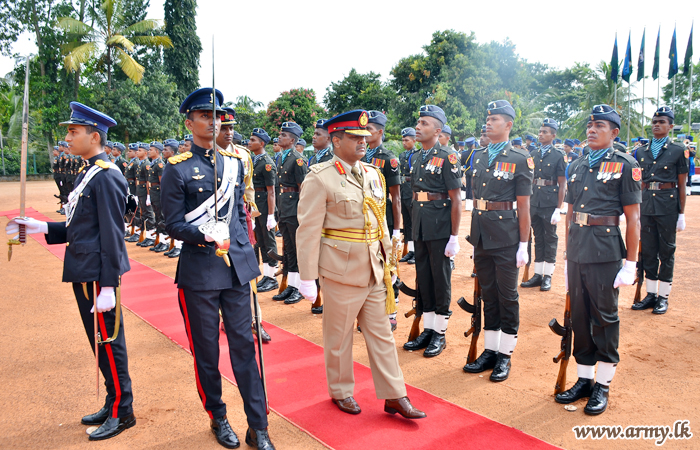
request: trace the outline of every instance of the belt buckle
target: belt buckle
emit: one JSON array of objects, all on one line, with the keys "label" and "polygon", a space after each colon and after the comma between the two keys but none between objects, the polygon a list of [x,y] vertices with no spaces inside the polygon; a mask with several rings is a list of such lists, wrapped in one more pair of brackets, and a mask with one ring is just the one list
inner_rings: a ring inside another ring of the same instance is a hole
[{"label": "belt buckle", "polygon": [[484,211],[487,211],[488,209],[488,201],[481,199],[477,199],[476,202],[476,209]]},{"label": "belt buckle", "polygon": [[584,225],[587,226],[589,225],[589,221],[590,213],[576,212],[576,223],[580,225]]},{"label": "belt buckle", "polygon": [[659,182],[650,182],[649,185],[649,189],[652,190],[660,190],[660,187],[661,183]]},{"label": "belt buckle", "polygon": [[535,185],[538,186],[544,186],[544,180],[540,178],[537,178],[535,181]]},{"label": "belt buckle", "polygon": [[422,202],[428,201],[428,193],[426,192],[418,192],[417,195],[417,200],[420,201],[424,201]]}]

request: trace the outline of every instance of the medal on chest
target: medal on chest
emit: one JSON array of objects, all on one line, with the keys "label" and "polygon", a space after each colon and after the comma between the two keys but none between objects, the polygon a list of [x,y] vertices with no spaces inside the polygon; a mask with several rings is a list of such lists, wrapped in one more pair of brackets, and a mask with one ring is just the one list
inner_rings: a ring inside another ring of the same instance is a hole
[{"label": "medal on chest", "polygon": [[384,192],[379,181],[375,180],[370,180],[370,187],[374,196],[377,198],[383,198]]},{"label": "medal on chest", "polygon": [[426,169],[432,173],[435,174],[435,173],[440,174],[442,170],[442,167],[444,163],[444,159],[437,157],[432,157],[429,162],[426,166]]},{"label": "medal on chest", "polygon": [[503,178],[505,180],[512,179],[514,176],[516,165],[515,163],[497,162],[494,169],[494,177],[499,179]]},{"label": "medal on chest", "polygon": [[618,179],[622,176],[623,163],[619,162],[603,162],[601,165],[596,178],[604,183],[612,179]]}]

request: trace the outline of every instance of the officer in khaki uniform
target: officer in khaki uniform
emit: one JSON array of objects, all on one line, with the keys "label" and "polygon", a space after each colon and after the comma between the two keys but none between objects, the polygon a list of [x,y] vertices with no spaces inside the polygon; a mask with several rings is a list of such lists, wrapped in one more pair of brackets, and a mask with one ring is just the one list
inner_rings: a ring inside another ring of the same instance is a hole
[{"label": "officer in khaki uniform", "polygon": [[423,418],[426,414],[414,408],[408,399],[394,341],[385,313],[395,310],[391,271],[396,263],[384,211],[386,196],[382,178],[376,168],[360,161],[366,151],[364,137],[371,134],[366,130],[368,119],[367,111],[355,110],[335,116],[323,125],[331,134],[335,155],[332,160],[314,165],[302,186],[299,202],[299,225],[297,236],[301,280],[300,291],[307,299],[314,301],[317,295],[316,278],[320,280],[321,289],[325,296],[323,320],[324,353],[329,394],[341,411],[351,414],[358,414],[362,411],[353,398],[354,383],[352,349],[353,334],[352,330],[356,317],[362,329],[368,351],[377,397],[385,400],[385,412],[398,413],[407,418]]}]

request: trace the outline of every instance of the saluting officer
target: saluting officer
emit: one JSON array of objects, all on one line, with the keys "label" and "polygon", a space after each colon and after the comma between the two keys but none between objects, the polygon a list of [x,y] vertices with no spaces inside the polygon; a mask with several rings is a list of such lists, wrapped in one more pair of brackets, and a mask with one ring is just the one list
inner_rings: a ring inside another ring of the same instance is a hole
[{"label": "saluting officer", "polygon": [[[193,133],[193,144],[190,151],[172,157],[162,177],[162,200],[166,229],[172,238],[183,240],[182,256],[178,261],[176,280],[179,290],[179,302],[194,361],[198,390],[202,403],[210,418],[210,426],[218,442],[226,448],[237,448],[240,444],[226,417],[226,406],[221,397],[221,375],[219,369],[219,310],[224,323],[232,367],[244,405],[249,427],[246,433],[246,444],[263,449],[274,449],[268,435],[265,396],[256,361],[254,341],[250,326],[252,319],[250,307],[251,293],[249,282],[260,274],[248,237],[244,201],[244,168],[240,155],[216,147],[212,134],[212,128],[219,130],[223,95],[217,90],[212,96],[212,88],[202,88],[191,93],[180,106],[180,113],[186,114],[185,126]],[[226,233],[214,235],[204,234],[199,227],[215,221],[214,213],[221,219],[217,222]],[[220,180],[221,195],[217,200],[218,210],[213,212],[215,180]],[[228,258],[232,266],[228,266],[223,258]]]},{"label": "saluting officer", "polygon": [[[108,439],[135,425],[132,403],[133,399],[124,332],[124,319],[115,308],[121,276],[131,269],[123,238],[123,217],[126,209],[127,185],[117,167],[109,161],[103,149],[109,128],[117,124],[111,117],[77,102],[71,102],[71,118],[59,125],[68,126],[66,140],[75,154],[86,161],[86,167],[77,178],[77,184],[66,205],[66,222],[42,222],[35,219],[14,219],[5,227],[8,234],[17,233],[19,224],[25,225],[27,234],[44,233],[48,244],[66,244],[62,282],[71,282],[85,331],[95,352],[94,314],[97,318],[100,346],[98,351],[99,367],[104,379],[107,393],[104,405],[98,412],[82,417],[81,424],[100,426],[87,437],[91,441]],[[120,327],[114,337],[117,314],[119,314]]]},{"label": "saluting officer", "polygon": [[403,229],[403,234],[407,244],[407,253],[398,261],[410,264],[415,264],[415,249],[413,240],[412,213],[412,199],[413,195],[411,187],[411,171],[417,150],[415,146],[416,138],[416,130],[410,126],[401,130],[402,139],[402,143],[404,150],[399,156],[400,174],[401,172],[400,181],[401,210]]},{"label": "saluting officer", "polygon": [[155,216],[152,208],[148,185],[148,176],[151,164],[147,155],[150,148],[149,144],[145,143],[139,143],[137,154],[139,161],[136,172],[136,178],[137,186],[136,190],[138,199],[140,214],[140,223],[141,229],[145,231],[145,239],[136,245],[142,247],[149,247],[155,244],[155,240],[153,237],[153,231],[155,228]]},{"label": "saluting officer", "polygon": [[150,200],[154,215],[156,239],[155,245],[148,250],[158,253],[168,250],[169,246],[165,242],[166,237],[164,223],[164,218],[162,213],[161,196],[161,180],[164,169],[164,162],[161,156],[164,147],[162,143],[157,141],[150,142],[149,156],[151,163],[148,172],[148,189]]},{"label": "saluting officer", "polygon": [[[570,293],[572,326],[574,335],[573,352],[577,364],[578,380],[570,389],[555,396],[557,403],[569,404],[582,398],[589,398],[584,411],[588,415],[602,414],[608,406],[609,386],[615,373],[619,358],[618,347],[619,341],[618,286],[634,284],[640,228],[639,223],[642,172],[633,156],[613,149],[613,139],[618,135],[621,121],[618,113],[609,105],[595,105],[587,123],[587,139],[590,150],[586,157],[577,159],[569,166],[566,201],[569,205],[566,217],[567,231],[567,289]],[[624,212],[626,219],[626,232],[624,241],[619,227],[620,215]],[[597,377],[594,371],[598,362]],[[621,260],[626,256],[624,267]]]},{"label": "saluting officer", "polygon": [[299,225],[297,215],[300,187],[308,171],[308,166],[302,156],[295,148],[296,143],[304,131],[296,122],[283,122],[279,137],[279,144],[282,150],[277,167],[280,186],[280,193],[277,204],[279,212],[279,226],[283,239],[283,254],[285,269],[288,273],[288,287],[282,292],[272,297],[277,301],[283,301],[287,304],[293,304],[299,302],[303,297],[298,290],[300,283],[297,255],[296,232]]},{"label": "saluting officer", "polygon": [[674,257],[676,246],[676,232],[685,230],[685,221],[684,212],[686,200],[686,192],[685,185],[689,170],[688,165],[689,150],[669,139],[668,135],[674,124],[674,114],[670,107],[662,106],[654,114],[652,121],[652,132],[654,136],[651,143],[637,149],[633,154],[642,170],[641,241],[642,260],[646,281],[647,296],[639,303],[631,305],[633,310],[642,310],[653,308],[653,314],[664,314],[668,308],[668,300],[673,279]]},{"label": "saluting officer", "polygon": [[352,355],[353,325],[356,318],[360,323],[367,346],[377,397],[384,400],[384,410],[390,414],[398,413],[408,419],[426,418],[425,413],[414,408],[407,397],[403,375],[399,366],[395,343],[386,316],[387,308],[395,306],[392,291],[392,244],[385,218],[384,202],[386,195],[379,169],[361,161],[366,151],[364,138],[369,136],[367,111],[355,110],[330,118],[324,125],[331,135],[335,156],[329,161],[314,165],[304,182],[299,203],[299,220],[298,239],[303,295],[313,302],[317,295],[316,279],[320,278],[321,288],[325,295],[323,322],[323,340],[329,396],[342,412],[358,415],[362,410],[353,398],[354,384]]},{"label": "saluting officer", "polygon": [[530,213],[534,239],[535,243],[534,274],[528,281],[521,283],[521,287],[527,288],[539,286],[541,291],[549,291],[551,287],[551,279],[555,266],[558,241],[557,226],[561,218],[561,210],[566,188],[566,180],[565,173],[566,165],[564,152],[554,147],[552,143],[558,129],[558,124],[554,119],[546,118],[540,128],[539,135],[540,148],[531,154],[535,163],[533,186],[533,191],[530,203]]},{"label": "saluting officer", "polygon": [[329,134],[323,126],[327,119],[319,119],[316,123],[313,137],[312,138],[312,142],[315,152],[313,156],[309,159],[308,166],[310,167],[318,163],[330,160],[334,155]]},{"label": "saluting officer", "polygon": [[[474,247],[474,259],[475,271],[482,288],[484,315],[484,351],[475,361],[464,366],[463,371],[471,373],[479,373],[492,368],[490,380],[496,382],[504,381],[508,378],[511,366],[511,356],[516,346],[519,326],[519,298],[517,289],[518,269],[528,263],[527,244],[530,226],[530,207],[534,162],[526,151],[512,148],[509,138],[516,112],[507,100],[498,100],[488,103],[486,130],[489,141],[488,148],[474,152],[472,168],[472,184],[474,196],[469,241]],[[513,210],[513,202],[517,202],[517,211]]]},{"label": "saluting officer", "polygon": [[451,275],[450,258],[459,253],[458,233],[461,214],[461,169],[456,152],[438,144],[438,137],[447,120],[443,110],[435,105],[425,105],[420,108],[418,123],[415,128],[417,140],[422,144],[423,150],[415,155],[411,175],[411,183],[413,194],[412,219],[416,266],[416,284],[420,294],[418,307],[423,311],[424,331],[414,340],[408,342],[402,347],[407,350],[426,349],[423,354],[426,358],[439,355],[446,346],[445,334],[450,314],[451,290]]}]

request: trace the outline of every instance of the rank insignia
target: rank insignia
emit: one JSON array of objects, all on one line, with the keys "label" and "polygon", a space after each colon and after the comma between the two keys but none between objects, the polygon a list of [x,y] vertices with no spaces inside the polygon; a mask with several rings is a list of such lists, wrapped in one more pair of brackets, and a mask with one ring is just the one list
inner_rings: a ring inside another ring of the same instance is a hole
[{"label": "rank insignia", "polygon": [[296,161],[298,166],[303,166],[304,164],[304,163],[303,159],[299,158]]},{"label": "rank insignia", "polygon": [[339,174],[343,175],[347,173],[346,172],[342,165],[339,161],[335,161],[335,164],[334,164],[339,173]]},{"label": "rank insignia", "polygon": [[532,157],[528,157],[527,160],[527,164],[529,169],[533,170],[535,166],[534,161]]},{"label": "rank insignia", "polygon": [[159,168],[163,168],[163,163],[160,163],[158,164]]},{"label": "rank insignia", "polygon": [[687,148],[684,152],[684,155],[686,159],[689,158],[690,154],[689,156],[689,151]]},{"label": "rank insignia", "polygon": [[455,154],[449,154],[448,157],[449,162],[452,164],[457,164],[458,160],[457,155]]},{"label": "rank insignia", "polygon": [[127,165],[126,161],[125,163],[124,161],[123,166],[126,167]]},{"label": "rank insignia", "polygon": [[394,168],[398,167],[399,163],[399,161],[395,158],[390,161],[390,163],[392,168]]},{"label": "rank insignia", "polygon": [[632,177],[634,181],[641,181],[642,177],[642,172],[641,168],[633,168],[632,171]]},{"label": "rank insignia", "polygon": [[361,127],[366,127],[368,123],[368,115],[365,110],[360,116],[358,119],[358,122]]},{"label": "rank insignia", "polygon": [[265,170],[269,172],[273,169],[272,168],[271,164],[266,164],[265,166]]}]

